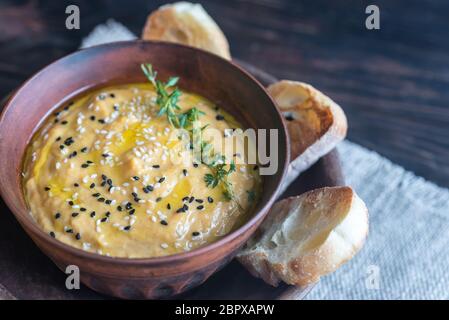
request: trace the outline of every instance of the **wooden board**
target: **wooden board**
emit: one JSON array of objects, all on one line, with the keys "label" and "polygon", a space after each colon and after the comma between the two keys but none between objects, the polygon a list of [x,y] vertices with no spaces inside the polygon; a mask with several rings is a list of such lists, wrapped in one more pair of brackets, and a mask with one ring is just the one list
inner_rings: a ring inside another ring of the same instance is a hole
[{"label": "wooden board", "polygon": [[[37,299],[103,299],[108,298],[83,286],[78,290],[66,290],[65,285],[65,276],[35,245],[22,229],[2,200],[0,202],[0,298]],[[202,285],[176,298],[183,299],[302,299],[313,287],[300,288],[284,285],[274,288],[251,276],[235,259]],[[312,167],[294,181],[281,198],[299,194],[317,187],[341,185],[344,183],[337,152],[334,150],[320,160]],[[244,62],[236,61],[255,76],[262,84],[267,85],[274,82],[276,78]]]}]

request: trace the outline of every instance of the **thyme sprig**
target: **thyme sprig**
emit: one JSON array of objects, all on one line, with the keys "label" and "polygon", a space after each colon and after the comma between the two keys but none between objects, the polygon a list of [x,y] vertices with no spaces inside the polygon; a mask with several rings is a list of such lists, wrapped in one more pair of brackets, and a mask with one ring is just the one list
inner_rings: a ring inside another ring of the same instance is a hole
[{"label": "thyme sprig", "polygon": [[230,174],[236,171],[236,167],[234,161],[231,161],[230,166],[229,164],[229,169],[226,169],[225,159],[222,155],[218,161],[213,161],[207,165],[211,169],[211,173],[205,174],[204,179],[208,187],[214,188],[221,183],[224,189],[223,194],[228,201],[235,199],[232,183],[228,179]]},{"label": "thyme sprig", "polygon": [[169,123],[176,128],[180,128],[189,129],[191,144],[197,143],[201,148],[202,162],[209,167],[211,173],[205,174],[204,181],[208,187],[215,188],[221,183],[223,187],[223,195],[227,201],[235,200],[235,196],[232,183],[228,179],[229,175],[237,170],[233,160],[226,170],[226,159],[223,155],[215,154],[211,144],[202,140],[202,132],[208,125],[201,127],[197,127],[193,124],[199,120],[199,116],[206,114],[195,107],[194,107],[183,113],[177,114],[181,109],[178,105],[179,99],[182,93],[176,86],[180,77],[170,77],[168,81],[164,83],[157,79],[157,72],[153,68],[151,64],[141,64],[141,68],[146,77],[155,88],[157,95],[156,104],[160,107],[157,116],[166,115]]},{"label": "thyme sprig", "polygon": [[159,111],[157,115],[158,116],[166,115],[169,122],[173,127],[180,128],[179,117],[176,112],[181,109],[178,105],[179,97],[181,96],[181,92],[176,86],[177,82],[179,81],[179,77],[170,77],[166,83],[162,82],[157,79],[157,72],[153,70],[152,64],[141,64],[141,68],[147,79],[151,82],[155,89],[157,94],[156,104],[160,107]]}]

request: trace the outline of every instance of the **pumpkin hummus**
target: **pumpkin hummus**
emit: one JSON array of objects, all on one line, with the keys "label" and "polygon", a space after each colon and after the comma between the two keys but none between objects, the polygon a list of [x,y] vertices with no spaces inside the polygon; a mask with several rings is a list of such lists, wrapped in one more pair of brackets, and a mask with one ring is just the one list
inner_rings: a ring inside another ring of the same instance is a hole
[{"label": "pumpkin hummus", "polygon": [[[211,174],[210,166],[192,159],[192,147],[174,134],[175,129],[166,117],[160,115],[154,87],[150,84],[130,84],[106,88],[85,94],[65,104],[46,120],[29,144],[23,170],[23,184],[25,197],[31,213],[38,225],[51,236],[69,245],[88,251],[110,256],[136,258],[163,256],[191,250],[215,241],[247,221],[260,190],[261,180],[257,166],[236,162],[233,172],[228,175],[227,183],[232,186],[232,200],[224,196],[222,184],[207,183],[206,175]],[[233,139],[233,129],[241,127],[232,116],[217,108],[209,101],[195,94],[183,92],[178,101],[181,113],[195,107],[201,112],[201,123],[220,131],[223,139]],[[203,138],[218,150],[222,142],[217,139],[208,139],[207,135]],[[226,159],[240,157],[240,154],[224,153]],[[172,154],[177,155],[179,161],[173,161]]]}]

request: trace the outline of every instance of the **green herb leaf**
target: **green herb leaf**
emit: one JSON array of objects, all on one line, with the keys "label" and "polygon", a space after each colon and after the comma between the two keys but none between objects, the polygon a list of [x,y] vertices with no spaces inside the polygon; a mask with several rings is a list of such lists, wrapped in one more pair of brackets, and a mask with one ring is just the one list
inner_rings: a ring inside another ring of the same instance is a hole
[{"label": "green herb leaf", "polygon": [[222,156],[217,157],[208,165],[212,173],[206,174],[203,179],[208,187],[215,188],[220,182],[224,188],[223,194],[226,200],[230,201],[235,199],[232,183],[227,180],[230,174],[236,171],[236,167],[234,162],[232,160],[228,170],[226,170],[225,158],[226,157]]},{"label": "green herb leaf", "polygon": [[204,177],[204,181],[205,181],[207,186],[213,188],[214,188],[218,185],[219,181],[213,174],[206,174]]}]

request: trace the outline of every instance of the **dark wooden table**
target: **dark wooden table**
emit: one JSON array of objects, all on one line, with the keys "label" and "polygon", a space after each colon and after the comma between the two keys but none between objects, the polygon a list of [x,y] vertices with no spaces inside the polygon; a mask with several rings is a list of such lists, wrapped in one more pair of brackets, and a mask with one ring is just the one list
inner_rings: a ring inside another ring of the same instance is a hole
[{"label": "dark wooden table", "polygon": [[[444,187],[449,186],[449,1],[431,1],[405,0],[401,1],[319,0],[308,1],[288,0],[209,0],[200,1],[222,28],[230,41],[233,56],[256,66],[280,78],[301,80],[312,84],[329,95],[345,109],[350,124],[349,139],[376,151],[408,169]],[[5,95],[22,83],[31,74],[57,58],[77,49],[81,40],[97,25],[112,17],[139,35],[148,13],[164,1],[135,0],[35,1],[18,1],[0,0],[0,96]],[[379,5],[381,12],[381,30],[369,31],[365,28],[365,7],[371,3]],[[81,30],[67,30],[65,26],[65,7],[70,4],[77,4],[81,12]],[[11,225],[10,231],[0,235],[1,240],[15,241],[19,227],[10,214],[1,218],[2,223]],[[1,241],[1,250],[10,250],[18,261],[0,261],[4,264],[20,263],[24,253],[14,253],[14,246]],[[48,259],[37,251],[28,253],[40,259]],[[29,275],[23,273],[23,278],[26,282]],[[42,297],[51,293],[42,292]]]}]

